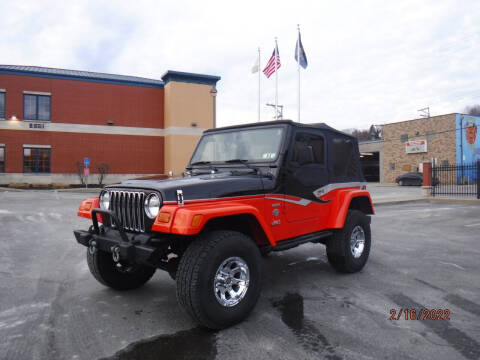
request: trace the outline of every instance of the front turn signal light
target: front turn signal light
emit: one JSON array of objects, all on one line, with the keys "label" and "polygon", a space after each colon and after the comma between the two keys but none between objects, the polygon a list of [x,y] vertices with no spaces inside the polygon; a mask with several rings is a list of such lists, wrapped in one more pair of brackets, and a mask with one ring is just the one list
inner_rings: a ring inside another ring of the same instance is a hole
[{"label": "front turn signal light", "polygon": [[201,215],[195,215],[192,220],[191,226],[194,227],[195,227],[199,226],[202,220],[203,216]]},{"label": "front turn signal light", "polygon": [[80,211],[90,211],[92,207],[92,203],[90,202],[84,201],[86,202],[82,202],[80,206]]},{"label": "front turn signal light", "polygon": [[170,221],[171,215],[170,213],[160,212],[157,217],[157,221],[159,222],[168,223]]}]

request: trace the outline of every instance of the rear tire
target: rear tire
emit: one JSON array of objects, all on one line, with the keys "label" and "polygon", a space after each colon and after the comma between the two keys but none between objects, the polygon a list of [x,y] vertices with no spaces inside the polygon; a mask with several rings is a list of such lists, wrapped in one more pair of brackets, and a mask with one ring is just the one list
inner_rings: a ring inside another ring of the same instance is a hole
[{"label": "rear tire", "polygon": [[349,210],[345,222],[343,229],[336,230],[334,234],[327,242],[327,259],[334,269],[340,272],[351,273],[360,271],[365,265],[368,259],[371,243],[370,218],[362,212],[357,210]]},{"label": "rear tire", "polygon": [[261,291],[261,256],[258,247],[252,239],[242,233],[231,231],[212,231],[201,236],[190,245],[182,256],[177,272],[177,299],[184,310],[199,324],[210,329],[220,329],[228,327],[245,319],[255,306]]},{"label": "rear tire", "polygon": [[404,184],[403,180],[399,180],[398,184],[400,185],[398,186],[403,186]]},{"label": "rear tire", "polygon": [[142,265],[125,266],[121,269],[117,267],[117,263],[114,262],[111,254],[97,249],[92,255],[87,248],[87,261],[90,271],[97,281],[106,286],[118,290],[129,290],[141,287],[152,277],[155,272],[155,268]]}]

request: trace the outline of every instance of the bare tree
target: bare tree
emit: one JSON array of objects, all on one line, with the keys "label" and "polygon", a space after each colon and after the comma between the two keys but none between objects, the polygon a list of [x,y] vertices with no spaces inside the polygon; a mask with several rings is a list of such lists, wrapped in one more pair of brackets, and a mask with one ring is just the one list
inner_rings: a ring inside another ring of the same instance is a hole
[{"label": "bare tree", "polygon": [[358,140],[359,141],[371,140],[370,139],[370,135],[369,130],[360,130],[356,129],[352,132],[352,136],[356,137]]},{"label": "bare tree", "polygon": [[103,184],[103,182],[107,174],[109,169],[109,165],[106,163],[102,163],[98,165],[98,181],[100,186],[104,185]]},{"label": "bare tree", "polygon": [[85,185],[84,172],[84,166],[82,162],[78,161],[76,162],[77,174],[78,176],[82,185]]},{"label": "bare tree", "polygon": [[474,116],[480,116],[480,105],[476,104],[478,105],[467,106],[464,111],[466,114]]}]

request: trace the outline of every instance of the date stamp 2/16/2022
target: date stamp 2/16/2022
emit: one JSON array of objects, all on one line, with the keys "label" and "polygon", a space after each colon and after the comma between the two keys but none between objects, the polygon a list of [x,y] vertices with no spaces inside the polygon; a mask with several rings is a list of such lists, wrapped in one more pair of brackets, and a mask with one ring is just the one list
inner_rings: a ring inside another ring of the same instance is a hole
[{"label": "date stamp 2/16/2022", "polygon": [[419,309],[412,309],[414,308],[406,309],[401,308],[399,309],[390,309],[390,316],[389,320],[393,321],[402,320],[450,320],[450,309],[427,309],[423,308]]}]

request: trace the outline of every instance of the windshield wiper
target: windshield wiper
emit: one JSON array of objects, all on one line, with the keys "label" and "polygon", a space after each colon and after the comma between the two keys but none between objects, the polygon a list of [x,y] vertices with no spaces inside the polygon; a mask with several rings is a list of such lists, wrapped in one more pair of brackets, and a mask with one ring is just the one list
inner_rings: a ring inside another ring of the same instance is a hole
[{"label": "windshield wiper", "polygon": [[234,159],[226,160],[225,163],[237,163],[242,164],[249,168],[250,169],[254,170],[257,173],[259,173],[259,169],[257,167],[250,165],[246,159],[242,159],[236,158],[238,159]]},{"label": "windshield wiper", "polygon": [[[211,161],[198,161],[190,164],[191,165],[185,168],[188,170],[193,170],[192,166],[197,165],[209,165],[210,173],[214,173],[218,171],[218,169],[212,165],[211,166]],[[199,174],[198,172],[197,174]]]}]

